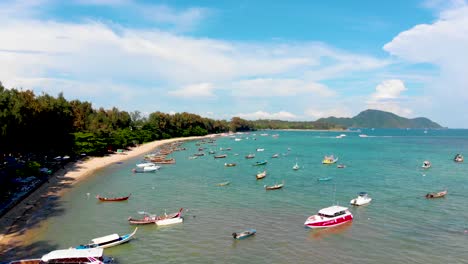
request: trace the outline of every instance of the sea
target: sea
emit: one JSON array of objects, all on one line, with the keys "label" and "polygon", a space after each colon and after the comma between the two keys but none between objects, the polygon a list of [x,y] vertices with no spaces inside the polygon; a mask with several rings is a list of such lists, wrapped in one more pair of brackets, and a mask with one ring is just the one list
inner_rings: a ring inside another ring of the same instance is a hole
[{"label": "sea", "polygon": [[[121,235],[131,233],[135,227],[128,224],[127,217],[142,217],[141,213],[168,214],[183,208],[184,223],[161,227],[155,225],[139,226],[135,238],[129,243],[106,249],[105,254],[114,258],[117,263],[345,263],[468,263],[468,162],[456,163],[452,160],[457,153],[468,155],[468,130],[447,129],[437,130],[411,129],[363,129],[352,131],[259,131],[216,138],[215,143],[185,142],[182,146],[187,150],[174,152],[170,156],[176,158],[176,164],[163,166],[155,173],[131,173],[135,165],[143,160],[143,156],[112,165],[99,171],[67,192],[58,203],[59,210],[45,221],[45,227],[31,243],[52,245],[56,250],[87,243],[94,238],[116,233]],[[321,209],[333,205],[347,206],[354,217],[354,221],[337,227],[317,230],[304,227],[306,218]],[[373,199],[371,203],[362,207],[351,206],[349,201],[364,191]],[[99,202],[94,196],[123,196],[132,193],[127,202]],[[252,228],[257,231],[256,235],[242,240],[234,240],[231,234]],[[425,199],[426,193],[448,190],[446,198]],[[321,162],[326,154],[340,158],[336,164],[324,166]],[[284,182],[284,188],[267,192],[264,186]],[[207,152],[212,150],[228,156],[223,159],[216,159]],[[256,181],[256,173],[267,170],[267,177]],[[190,159],[202,146],[205,156]],[[421,167],[425,160],[432,162],[432,167],[426,170]],[[255,161],[269,161],[265,166],[254,166]],[[237,163],[236,167],[225,167],[225,163]],[[255,154],[255,159],[245,159],[247,154]],[[296,162],[301,168],[296,171],[292,169]],[[227,181],[231,184],[224,186],[216,185]],[[346,168],[337,168],[337,164],[344,164]],[[332,178],[324,182],[319,178]]]}]

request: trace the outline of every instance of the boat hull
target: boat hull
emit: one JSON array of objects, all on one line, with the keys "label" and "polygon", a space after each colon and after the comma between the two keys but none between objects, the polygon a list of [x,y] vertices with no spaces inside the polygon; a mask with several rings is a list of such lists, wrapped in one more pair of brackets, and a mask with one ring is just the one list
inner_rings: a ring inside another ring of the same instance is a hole
[{"label": "boat hull", "polygon": [[[306,227],[314,229],[317,228],[325,228],[338,226],[351,221],[353,220],[353,216],[350,214],[349,214],[342,216],[333,218],[325,219],[320,219],[319,220],[320,216],[312,216],[308,218],[304,224]],[[311,219],[313,217],[316,219]]]},{"label": "boat hull", "polygon": [[350,201],[350,204],[357,206],[360,206],[368,204],[373,200],[369,198],[370,199],[363,199],[355,198]]},{"label": "boat hull", "polygon": [[181,223],[183,222],[183,218],[181,217],[178,217],[174,218],[160,220],[158,220],[154,223],[159,226],[163,226],[175,224]]}]

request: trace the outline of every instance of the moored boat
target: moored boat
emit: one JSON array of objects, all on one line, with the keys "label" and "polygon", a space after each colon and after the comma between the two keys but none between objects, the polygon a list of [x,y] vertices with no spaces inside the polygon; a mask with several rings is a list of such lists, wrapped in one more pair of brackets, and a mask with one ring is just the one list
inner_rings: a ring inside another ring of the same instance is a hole
[{"label": "moored boat", "polygon": [[143,168],[148,166],[152,166],[155,164],[151,162],[143,162],[145,163],[140,163],[136,164],[136,167],[141,168]]},{"label": "moored boat", "polygon": [[264,150],[264,148],[257,148],[256,151],[259,152],[263,152]]},{"label": "moored boat", "polygon": [[256,230],[254,229],[248,229],[248,230],[241,232],[235,233],[237,232],[232,233],[233,238],[238,240],[246,238],[256,234]]},{"label": "moored boat", "polygon": [[280,189],[284,187],[284,183],[280,183],[282,184],[277,184],[270,186],[264,185],[265,190],[275,190]]},{"label": "moored boat", "polygon": [[338,161],[338,157],[334,157],[334,155],[329,155],[331,156],[324,156],[324,158],[322,162],[322,164],[333,164],[337,162]]},{"label": "moored boat", "polygon": [[335,205],[322,209],[315,215],[308,217],[304,224],[306,227],[313,228],[321,228],[337,226],[353,220],[353,216],[349,210],[345,207]]},{"label": "moored boat", "polygon": [[294,170],[299,170],[300,167],[299,166],[297,162],[296,163],[292,168]]},{"label": "moored boat", "polygon": [[358,206],[367,204],[371,202],[372,200],[372,198],[368,196],[369,195],[365,192],[360,192],[359,194],[358,192],[358,197],[350,201],[350,204]]},{"label": "moored boat", "polygon": [[92,239],[90,244],[77,246],[76,249],[100,248],[107,248],[121,244],[128,242],[135,234],[138,229],[138,227],[136,227],[134,231],[132,233],[121,236],[117,235],[119,234],[114,234],[102,237]]},{"label": "moored boat", "polygon": [[[183,208],[179,208],[181,209],[179,211],[168,215],[167,214],[161,215],[163,216],[152,215],[145,212],[141,213],[144,214],[144,218],[140,219],[136,219],[131,217],[128,218],[128,222],[131,224],[136,225],[157,224],[160,220],[159,225],[164,225],[171,221],[161,221],[163,220],[167,220],[173,218],[181,218]],[[176,220],[173,221],[175,222],[180,221],[180,219]]]},{"label": "moored boat", "polygon": [[128,196],[118,197],[103,197],[99,195],[96,196],[97,199],[99,199],[99,201],[107,202],[112,201],[123,201],[128,200],[131,195],[130,193]]},{"label": "moored boat", "polygon": [[262,172],[256,174],[256,178],[257,180],[265,178],[267,174],[266,170]]},{"label": "moored boat", "polygon": [[48,253],[44,255],[39,259],[30,259],[14,261],[8,262],[8,264],[50,264],[54,263],[73,264],[79,263],[82,264],[93,264],[114,263],[113,259],[103,255],[103,248],[78,249],[71,248],[69,249],[55,250]]},{"label": "moored boat", "polygon": [[272,154],[272,158],[278,158],[279,156],[279,154],[277,153],[273,155]]},{"label": "moored boat", "polygon": [[236,163],[225,163],[225,165],[224,163],[225,167],[232,167],[236,166]]},{"label": "moored boat", "polygon": [[225,154],[220,154],[222,155],[217,155],[213,157],[216,159],[225,158],[228,156]]},{"label": "moored boat", "polygon": [[258,161],[254,164],[253,165],[253,166],[257,166],[266,165],[267,163],[267,161],[265,160],[263,161]]},{"label": "moored boat", "polygon": [[224,182],[216,184],[218,186],[226,186],[230,184],[230,181],[225,181],[227,182]]},{"label": "moored boat", "polygon": [[153,163],[150,164],[152,165],[144,166],[143,168],[143,172],[153,172],[158,170],[162,167],[160,166],[159,166]]},{"label": "moored boat", "polygon": [[333,177],[322,177],[320,178],[316,179],[319,181],[329,181],[333,179]]},{"label": "moored boat", "polygon": [[248,155],[244,157],[247,159],[251,159],[255,158],[255,154],[248,154]]},{"label": "moored boat", "polygon": [[446,196],[447,192],[447,190],[443,190],[445,191],[437,192],[428,193],[424,196],[427,198],[441,198]]},{"label": "moored boat", "polygon": [[162,216],[158,216],[155,222],[156,225],[161,226],[175,224],[184,222],[183,221],[182,214],[183,208],[180,208],[180,210],[178,212],[170,214],[165,214]]}]

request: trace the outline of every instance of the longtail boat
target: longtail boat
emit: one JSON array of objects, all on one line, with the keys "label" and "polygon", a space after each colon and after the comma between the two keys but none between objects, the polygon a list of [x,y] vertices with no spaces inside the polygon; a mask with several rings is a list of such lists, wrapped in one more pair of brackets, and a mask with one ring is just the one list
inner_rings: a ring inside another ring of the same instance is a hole
[{"label": "longtail boat", "polygon": [[98,195],[95,197],[101,201],[123,201],[128,200],[131,195],[130,193],[128,196],[118,197],[103,197],[99,195]]},{"label": "longtail boat", "polygon": [[265,178],[267,174],[266,170],[262,172],[256,174],[256,178],[257,180]]},{"label": "longtail boat", "polygon": [[117,235],[119,234],[114,234],[102,237],[92,239],[90,244],[77,246],[76,249],[100,248],[107,248],[121,244],[128,242],[135,234],[138,229],[138,227],[136,227],[134,231],[132,233],[121,236]]},{"label": "longtail boat", "polygon": [[225,181],[227,182],[218,183],[217,186],[226,186],[230,184],[230,181]]},{"label": "longtail boat", "polygon": [[[157,224],[158,221],[170,219],[175,218],[180,218],[183,210],[183,208],[179,208],[181,209],[177,212],[167,215],[167,214],[160,216],[148,214],[149,213],[143,212],[144,216],[145,214],[144,218],[140,219],[136,219],[131,217],[127,218],[130,224],[138,225],[153,224]],[[164,222],[159,222],[162,223]]]},{"label": "longtail boat", "polygon": [[280,183],[282,184],[276,184],[272,186],[270,186],[264,185],[266,191],[267,190],[275,190],[280,189],[284,187],[284,183]]},{"label": "longtail boat", "polygon": [[447,195],[447,190],[439,192],[428,193],[424,196],[427,198],[440,198],[445,197],[446,193]]}]

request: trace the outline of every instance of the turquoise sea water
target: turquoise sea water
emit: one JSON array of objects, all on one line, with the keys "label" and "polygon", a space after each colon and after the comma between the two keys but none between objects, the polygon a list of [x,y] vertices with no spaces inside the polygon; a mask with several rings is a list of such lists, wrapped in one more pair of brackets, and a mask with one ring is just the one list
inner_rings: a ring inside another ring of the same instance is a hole
[{"label": "turquoise sea water", "polygon": [[[204,144],[206,156],[191,160],[187,158],[198,151],[197,141],[184,143],[187,150],[173,153],[178,163],[165,166],[156,173],[131,174],[131,170],[140,159],[134,159],[110,166],[68,192],[61,201],[63,213],[48,220],[47,227],[38,239],[64,248],[85,243],[95,237],[116,233],[123,234],[129,233],[134,229],[126,222],[129,216],[139,217],[137,211],[146,211],[154,213],[175,212],[181,207],[186,208],[184,223],[167,227],[140,226],[135,239],[129,243],[105,250],[105,254],[115,257],[119,263],[389,263],[468,263],[468,163],[454,163],[452,159],[456,153],[468,154],[468,130],[399,130],[376,130],[357,132],[269,131],[240,135],[242,142],[229,137],[218,138],[215,146]],[[354,216],[354,222],[336,228],[319,230],[306,229],[303,225],[305,219],[322,208],[336,204],[347,206],[359,191],[366,191],[374,199],[369,205],[362,207],[349,207]],[[100,203],[93,197],[109,193],[118,195],[133,194],[127,202],[115,203]],[[256,228],[257,235],[241,241],[232,240],[231,233]],[[334,165],[321,165],[323,155],[333,154],[339,157],[338,163],[347,165],[345,169],[339,169]],[[426,192],[448,190],[448,197],[439,199],[424,199]],[[285,182],[283,190],[265,191],[263,186]],[[229,156],[225,159],[215,159],[207,152],[211,149]],[[267,177],[257,181],[254,175],[265,168],[268,173]],[[421,169],[423,160],[430,160],[433,166],[428,170]],[[261,167],[252,166],[255,161],[268,160],[268,165]],[[255,159],[244,159],[249,152],[257,155]],[[236,162],[236,167],[224,167],[225,162]],[[297,171],[291,170],[296,161],[302,168]],[[231,185],[220,187],[215,185],[229,180]],[[332,177],[331,181],[317,181],[324,177]],[[270,157],[275,153],[281,154],[277,160]],[[360,138],[357,134],[368,134],[369,138]],[[338,134],[347,134],[345,138],[337,139]],[[231,146],[232,151],[218,151]],[[256,152],[256,148],[264,148],[265,152]],[[271,134],[280,134],[277,139]]]}]

